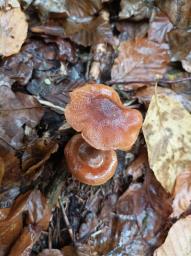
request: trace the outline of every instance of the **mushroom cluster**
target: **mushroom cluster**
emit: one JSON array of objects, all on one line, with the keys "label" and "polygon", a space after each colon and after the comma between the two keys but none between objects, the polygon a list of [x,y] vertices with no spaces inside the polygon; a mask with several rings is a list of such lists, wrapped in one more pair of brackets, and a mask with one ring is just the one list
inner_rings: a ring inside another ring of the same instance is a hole
[{"label": "mushroom cluster", "polygon": [[110,179],[113,175],[117,166],[117,157],[114,150],[118,149],[127,151],[131,149],[137,138],[142,125],[142,114],[137,110],[124,107],[116,91],[112,88],[108,86],[100,84],[86,84],[83,86],[76,89],[70,93],[70,101],[65,110],[65,116],[67,121],[76,132],[81,132],[81,135],[78,134],[71,139],[66,146],[65,151],[65,156],[69,170],[73,176],[83,183],[91,185],[99,185],[103,184]]}]

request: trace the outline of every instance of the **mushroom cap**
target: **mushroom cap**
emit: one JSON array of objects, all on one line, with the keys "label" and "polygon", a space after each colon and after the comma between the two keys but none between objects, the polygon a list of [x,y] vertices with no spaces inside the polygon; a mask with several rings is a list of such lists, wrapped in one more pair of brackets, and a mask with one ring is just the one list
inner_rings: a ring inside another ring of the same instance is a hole
[{"label": "mushroom cap", "polygon": [[81,132],[82,136],[86,142],[96,149],[107,150],[116,149],[129,150],[135,142],[137,138],[142,125],[142,114],[137,110],[124,107],[116,91],[108,86],[100,84],[87,84],[70,92],[70,103],[66,106],[65,115],[67,121],[76,131]]},{"label": "mushroom cap", "polygon": [[66,146],[64,152],[69,171],[76,179],[83,183],[94,186],[103,184],[107,182],[114,174],[117,167],[117,163],[118,163],[116,154],[114,150],[104,151],[96,149],[92,147],[84,140],[80,134],[78,134],[73,136]]}]

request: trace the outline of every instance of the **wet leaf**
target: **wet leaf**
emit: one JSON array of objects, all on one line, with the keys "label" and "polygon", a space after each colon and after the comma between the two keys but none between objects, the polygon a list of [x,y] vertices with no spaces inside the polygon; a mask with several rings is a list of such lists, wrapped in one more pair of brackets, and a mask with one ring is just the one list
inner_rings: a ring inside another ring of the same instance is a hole
[{"label": "wet leaf", "polygon": [[189,169],[185,171],[184,171],[177,177],[174,190],[173,193],[174,197],[173,204],[173,210],[172,217],[178,217],[189,208],[190,205],[191,207],[191,170]]},{"label": "wet leaf", "polygon": [[172,30],[173,26],[171,22],[169,20],[167,16],[162,13],[158,13],[150,23],[150,26],[148,32],[148,39],[155,42],[159,43],[159,44],[167,41],[167,33]]},{"label": "wet leaf", "polygon": [[191,146],[191,134],[190,130],[191,124],[191,117],[189,113],[185,110],[181,103],[171,97],[164,95],[157,95],[152,98],[143,126],[143,131],[144,135],[147,145],[150,165],[154,172],[156,177],[163,186],[167,191],[172,192],[175,182],[177,176],[186,169],[191,160],[191,154],[190,156]]},{"label": "wet leaf", "polygon": [[65,256],[65,254],[61,254],[63,253],[59,250],[55,249],[45,249],[39,254],[37,255],[40,256]]},{"label": "wet leaf", "polygon": [[168,34],[170,49],[171,51],[172,61],[181,61],[184,69],[185,70],[190,73],[191,73],[191,33],[188,29],[188,31],[179,29],[174,29]]},{"label": "wet leaf", "polygon": [[[4,256],[6,251],[10,250],[9,255],[15,256],[26,255],[30,255],[29,253],[32,247],[35,242],[39,237],[42,230],[47,230],[51,215],[51,211],[48,207],[46,198],[43,196],[39,190],[33,190],[25,193],[17,198],[11,208],[5,211],[3,208],[2,213],[5,215],[0,215],[0,223],[0,237],[3,237],[0,240],[0,248],[4,248],[1,255]],[[22,229],[22,224],[24,221],[29,225]],[[25,212],[25,218],[23,217]],[[29,254],[23,254],[27,252]]]},{"label": "wet leaf", "polygon": [[46,139],[40,138],[42,139],[37,139],[32,143],[28,144],[28,145],[22,156],[22,163],[21,161],[22,167],[22,172],[23,170],[25,176],[29,177],[35,175],[36,171],[40,169],[46,161],[50,158],[51,154],[55,153],[58,149],[58,144],[54,141],[50,139]]},{"label": "wet leaf", "polygon": [[123,194],[111,193],[105,196],[103,201],[100,201],[100,196],[98,195],[94,196],[86,206],[88,210],[83,222],[80,227],[79,234],[79,241],[77,244],[77,252],[81,255],[89,255],[94,252],[100,255],[112,256],[117,255],[127,255],[131,256],[138,255],[144,255],[151,256],[153,248],[159,245],[163,242],[165,233],[164,230],[166,221],[171,211],[170,201],[168,195],[156,180],[152,172],[149,168],[145,153],[143,152],[137,160],[136,163],[132,163],[132,167],[130,167],[132,172],[140,173],[144,174],[144,183],[133,182]]},{"label": "wet leaf", "polygon": [[7,56],[9,56],[13,54],[18,53],[22,45],[25,40],[27,35],[28,25],[26,21],[26,17],[24,13],[22,12],[20,8],[15,8],[7,10],[4,9],[0,10],[0,25],[2,29],[1,28],[0,39],[0,55]]},{"label": "wet leaf", "polygon": [[[184,93],[181,91],[177,92],[169,88],[159,87],[157,87],[157,94],[160,95],[167,95],[172,97],[182,103],[185,108],[190,112],[191,112],[191,98],[189,94]],[[136,93],[135,92],[135,97],[140,101],[138,102],[144,103],[147,109],[151,101],[153,95],[155,95],[155,87],[150,85],[149,85],[138,89]]]},{"label": "wet leaf", "polygon": [[42,117],[44,112],[42,108],[35,98],[29,95],[21,93],[15,93],[9,88],[5,86],[0,86],[0,103],[1,101],[0,110],[0,121],[1,125],[0,134],[0,138],[8,144],[15,148],[21,147],[23,142],[24,130],[22,126],[27,125],[32,128],[36,126]]},{"label": "wet leaf", "polygon": [[149,8],[144,1],[138,0],[133,0],[135,1],[129,0],[122,0],[121,3],[121,12],[119,13],[119,17],[122,19],[126,19],[132,17],[137,20],[141,20],[145,18],[149,18],[151,14],[152,8]]},{"label": "wet leaf", "polygon": [[106,42],[112,45],[116,45],[117,44],[117,40],[113,35],[112,31],[111,26],[109,23],[109,19],[108,14],[107,12],[103,12],[98,16],[96,16],[92,18],[86,22],[79,23],[69,19],[64,21],[63,22],[62,26],[55,25],[49,26],[50,25],[44,26],[35,26],[31,28],[32,32],[50,35],[55,36],[59,36],[64,38],[68,38],[70,39],[77,44],[85,46],[85,47],[90,46],[93,44]]},{"label": "wet leaf", "polygon": [[74,19],[88,17],[86,16],[91,16],[98,12],[101,8],[102,7],[101,0],[91,0],[87,1],[81,0],[53,0],[55,1],[49,0],[45,1],[41,0],[35,0],[33,4],[36,8],[40,10],[41,14],[45,13],[61,13],[66,15],[69,16]]},{"label": "wet leaf", "polygon": [[191,255],[191,214],[184,219],[181,219],[176,222],[171,228],[165,241],[159,248],[155,250],[154,255],[155,256],[171,256],[169,255],[178,256],[187,256]]},{"label": "wet leaf", "polygon": [[123,80],[127,81],[136,80],[134,81],[145,80],[156,79],[157,76],[163,76],[167,68],[169,60],[165,44],[161,45],[150,41],[144,38],[138,38],[133,41],[131,40],[121,43],[119,49],[119,54],[114,63],[111,73],[112,80]]},{"label": "wet leaf", "polygon": [[156,4],[170,19],[175,26],[179,28],[186,28],[190,27],[191,23],[191,14],[190,16],[191,10],[191,4],[190,0],[183,0],[179,1],[173,0],[165,0],[167,1],[159,0],[155,0]]}]

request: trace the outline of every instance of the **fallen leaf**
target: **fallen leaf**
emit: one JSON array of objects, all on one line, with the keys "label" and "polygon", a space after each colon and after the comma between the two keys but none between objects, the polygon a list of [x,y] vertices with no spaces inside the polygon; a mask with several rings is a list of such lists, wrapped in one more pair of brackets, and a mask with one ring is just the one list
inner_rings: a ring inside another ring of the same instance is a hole
[{"label": "fallen leaf", "polygon": [[28,24],[26,21],[26,17],[24,13],[22,12],[20,8],[12,8],[14,9],[6,10],[4,9],[0,10],[0,24],[1,28],[0,39],[0,55],[7,56],[9,56],[13,54],[18,53],[27,36]]},{"label": "fallen leaf", "polygon": [[171,212],[171,202],[169,196],[155,178],[153,173],[149,168],[145,152],[143,151],[138,158],[128,169],[133,174],[134,170],[136,172],[135,176],[139,173],[144,174],[144,182],[142,183],[133,182],[124,193],[120,195],[117,193],[110,193],[104,197],[102,202],[99,194],[88,200],[85,207],[88,209],[87,215],[83,217],[83,221],[80,226],[79,233],[79,241],[77,241],[77,253],[80,255],[90,255],[94,253],[107,256],[116,255],[129,255],[127,256],[144,255],[151,256],[154,248],[160,245],[164,240],[165,236],[164,230],[168,217]]},{"label": "fallen leaf", "polygon": [[171,228],[165,241],[159,248],[155,250],[154,255],[155,256],[172,256],[170,255],[177,256],[190,256],[191,254],[191,215],[190,215],[186,217],[186,218],[178,220]]},{"label": "fallen leaf", "polygon": [[156,0],[155,3],[161,10],[163,12],[167,15],[175,26],[179,28],[189,28],[191,24],[191,1],[189,0],[183,0],[179,1],[175,0],[164,0],[166,1],[160,0]]},{"label": "fallen leaf", "polygon": [[10,220],[11,221],[6,221],[7,216],[10,210],[10,208],[2,208],[4,209],[0,209],[0,255],[2,256],[7,255],[8,251],[10,247],[16,240],[20,234],[22,230],[23,226],[23,222],[22,217],[21,215],[16,216],[15,218]]},{"label": "fallen leaf", "polygon": [[146,18],[149,18],[151,14],[152,10],[152,8],[149,8],[144,1],[138,0],[122,0],[120,4],[121,6],[121,12],[119,13],[119,17],[122,19],[126,19],[132,17],[136,20],[142,20]]},{"label": "fallen leaf", "polygon": [[171,31],[173,27],[172,23],[169,21],[168,17],[163,14],[164,13],[158,13],[153,19],[150,23],[149,29],[148,32],[148,38],[151,42],[152,41],[156,42],[160,44],[167,41],[167,33]]},{"label": "fallen leaf", "polygon": [[51,154],[55,153],[58,149],[58,144],[53,140],[46,138],[48,139],[39,138],[41,139],[36,139],[33,143],[29,143],[27,146],[26,150],[23,152],[21,166],[22,164],[22,170],[24,173],[24,175],[28,177],[35,174],[36,171],[42,167],[45,162],[50,158]]},{"label": "fallen leaf", "polygon": [[63,254],[60,250],[54,249],[45,249],[39,254],[37,255],[40,256],[65,256],[65,254]]},{"label": "fallen leaf", "polygon": [[3,178],[5,170],[5,164],[3,159],[0,155],[0,184],[1,186],[1,182]]},{"label": "fallen leaf", "polygon": [[162,45],[149,41],[144,38],[137,38],[134,40],[129,40],[120,44],[118,57],[115,60],[111,73],[112,80],[116,81],[121,80],[129,81],[134,80],[134,81],[145,80],[150,80],[155,79],[159,76],[163,76],[163,75],[167,69],[167,67],[169,60],[166,48],[165,50],[166,45],[162,44]]},{"label": "fallen leaf", "polygon": [[[19,196],[15,201],[12,206],[12,207],[7,210],[0,210],[0,248],[3,248],[0,255],[3,256],[7,255],[6,253],[9,249],[9,255],[13,256],[28,255],[33,245],[40,235],[40,231],[47,230],[51,215],[51,212],[48,206],[46,198],[42,194],[38,189],[33,191],[29,191],[24,194]],[[28,225],[23,228],[23,223],[25,223]]]},{"label": "fallen leaf", "polygon": [[21,93],[15,93],[9,88],[5,86],[0,86],[0,103],[1,101],[0,110],[0,121],[1,125],[0,132],[0,138],[8,144],[15,148],[19,148],[23,145],[23,141],[24,132],[23,125],[27,125],[33,129],[39,122],[43,115],[44,111],[42,107],[33,96],[28,95]]},{"label": "fallen leaf", "polygon": [[170,45],[171,57],[172,61],[181,61],[183,67],[187,72],[191,73],[191,32],[186,30],[178,29],[174,29],[168,33],[169,45]]},{"label": "fallen leaf", "polygon": [[181,214],[187,210],[188,210],[191,205],[191,170],[189,169],[185,171],[183,171],[178,177],[177,175],[175,186],[173,193],[174,198],[173,203],[172,205],[173,209],[172,217],[174,217],[178,218]]},{"label": "fallen leaf", "polygon": [[153,96],[147,112],[143,126],[143,131],[147,146],[150,166],[154,172],[157,179],[167,191],[172,192],[175,182],[177,176],[186,169],[191,160],[191,134],[190,130],[191,124],[191,116],[178,101],[173,98],[166,95],[157,95]]},{"label": "fallen leaf", "polygon": [[[157,94],[160,95],[166,95],[170,96],[180,102],[185,108],[187,110],[190,112],[191,112],[191,96],[188,94],[181,92],[177,92],[169,88],[161,87],[157,87]],[[147,109],[151,101],[153,95],[155,95],[155,87],[150,85],[139,88],[138,88],[138,89],[135,94],[135,98],[137,98],[138,99],[140,103],[144,103]]]}]

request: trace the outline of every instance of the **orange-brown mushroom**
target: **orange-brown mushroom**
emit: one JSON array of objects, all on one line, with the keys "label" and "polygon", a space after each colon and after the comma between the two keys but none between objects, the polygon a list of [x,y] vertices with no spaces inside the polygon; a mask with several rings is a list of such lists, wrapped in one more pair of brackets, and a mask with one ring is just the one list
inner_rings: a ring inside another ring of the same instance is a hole
[{"label": "orange-brown mushroom", "polygon": [[115,151],[113,150],[106,151],[98,150],[89,145],[82,137],[79,133],[78,135],[73,136],[66,146],[64,151],[69,171],[76,179],[83,183],[94,186],[103,184],[107,182],[114,174],[117,166],[117,157]]},{"label": "orange-brown mushroom", "polygon": [[142,114],[137,110],[124,107],[116,91],[108,86],[100,84],[87,84],[82,87],[76,89],[72,92],[70,94],[71,99],[65,110],[65,116],[67,121],[76,131],[81,132],[83,138],[94,148],[104,150],[118,149],[125,150],[129,150],[135,142],[136,140],[142,125]]}]

